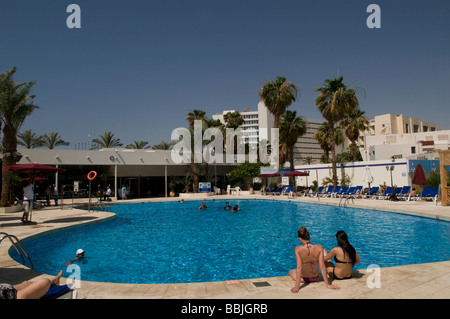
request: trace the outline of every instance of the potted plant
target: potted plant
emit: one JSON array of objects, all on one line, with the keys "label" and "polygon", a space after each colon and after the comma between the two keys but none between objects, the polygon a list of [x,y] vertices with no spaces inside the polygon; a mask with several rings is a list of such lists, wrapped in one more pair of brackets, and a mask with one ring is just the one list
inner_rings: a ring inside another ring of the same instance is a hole
[{"label": "potted plant", "polygon": [[175,195],[175,184],[172,182],[170,182],[168,188],[169,186],[170,196],[170,197],[174,197]]}]

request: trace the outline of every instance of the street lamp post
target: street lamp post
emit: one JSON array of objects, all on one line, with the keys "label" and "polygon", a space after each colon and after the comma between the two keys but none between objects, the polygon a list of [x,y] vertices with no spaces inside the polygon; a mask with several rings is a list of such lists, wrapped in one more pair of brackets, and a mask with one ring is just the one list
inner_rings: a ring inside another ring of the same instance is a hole
[{"label": "street lamp post", "polygon": [[[395,168],[396,167],[392,164],[386,166],[386,170],[390,172],[391,186],[392,192],[394,191],[393,188],[393,178],[392,173]],[[395,162],[395,158],[392,157],[391,159],[393,163]]]}]

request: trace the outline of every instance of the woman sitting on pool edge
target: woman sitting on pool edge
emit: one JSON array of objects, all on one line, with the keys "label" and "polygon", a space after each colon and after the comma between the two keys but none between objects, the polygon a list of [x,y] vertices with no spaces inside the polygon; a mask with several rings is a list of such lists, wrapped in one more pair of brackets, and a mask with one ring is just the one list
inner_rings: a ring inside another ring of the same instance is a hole
[{"label": "woman sitting on pool edge", "polygon": [[[326,262],[327,272],[329,277],[338,280],[348,279],[352,278],[352,266],[361,262],[360,258],[356,251],[354,247],[349,243],[347,234],[343,231],[338,231],[336,236],[338,247],[332,248],[328,254],[324,249],[324,259]],[[335,266],[332,264],[331,259],[334,255]]]},{"label": "woman sitting on pool edge", "polygon": [[339,287],[330,284],[326,275],[326,269],[323,252],[324,250],[321,244],[313,245],[310,241],[310,236],[307,230],[303,225],[298,232],[298,237],[303,246],[295,246],[295,253],[297,264],[297,268],[289,271],[289,275],[295,280],[295,285],[291,290],[291,292],[296,293],[299,291],[301,283],[310,283],[319,281],[319,273],[318,266],[319,266],[327,288],[332,289],[339,289]]}]

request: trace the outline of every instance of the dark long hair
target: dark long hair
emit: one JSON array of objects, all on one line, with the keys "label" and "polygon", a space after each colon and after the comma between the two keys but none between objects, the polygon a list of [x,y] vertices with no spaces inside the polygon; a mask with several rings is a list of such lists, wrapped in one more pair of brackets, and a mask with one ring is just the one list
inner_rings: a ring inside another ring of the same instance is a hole
[{"label": "dark long hair", "polygon": [[349,243],[347,234],[343,231],[338,231],[336,235],[338,246],[342,248],[344,252],[344,257],[346,252],[350,257],[352,261],[353,266],[354,265],[356,261],[356,251],[354,247]]}]

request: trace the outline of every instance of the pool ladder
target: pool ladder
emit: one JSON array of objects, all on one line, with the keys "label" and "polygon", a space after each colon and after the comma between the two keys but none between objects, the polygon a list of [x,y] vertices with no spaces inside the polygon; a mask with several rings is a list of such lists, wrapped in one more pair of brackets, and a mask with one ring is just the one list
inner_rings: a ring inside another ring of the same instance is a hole
[{"label": "pool ladder", "polygon": [[102,211],[106,211],[106,206],[105,204],[101,202],[101,200],[94,195],[92,193],[92,199],[95,199],[96,201],[92,203],[92,201],[89,205],[89,211],[92,208],[93,211],[98,211],[96,212]]},{"label": "pool ladder", "polygon": [[25,257],[30,261],[32,270],[34,267],[34,265],[32,260],[29,255],[24,248],[20,240],[14,235],[8,234],[4,232],[0,232],[0,235],[4,235],[0,240],[0,244],[4,239],[9,238],[10,242],[11,240],[12,245],[20,256],[22,257],[24,263],[25,265]]},{"label": "pool ladder", "polygon": [[[354,197],[351,195],[346,195],[348,196],[343,197],[345,196],[341,197],[339,204],[339,207],[347,207],[347,203],[348,205],[350,198],[352,202],[354,205]],[[342,200],[345,198],[344,202],[342,204]]]}]

